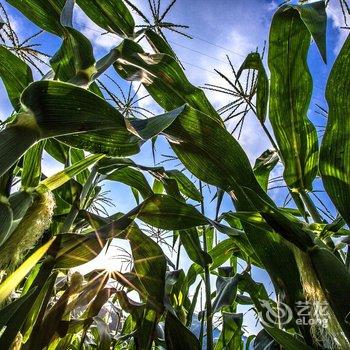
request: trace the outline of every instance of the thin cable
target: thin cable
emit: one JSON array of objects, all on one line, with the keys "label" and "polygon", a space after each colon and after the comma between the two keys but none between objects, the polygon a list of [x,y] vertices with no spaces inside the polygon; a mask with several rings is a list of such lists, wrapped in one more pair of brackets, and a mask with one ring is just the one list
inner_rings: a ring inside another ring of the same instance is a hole
[{"label": "thin cable", "polygon": [[212,59],[225,64],[228,65],[230,64],[228,62],[215,57],[209,55],[197,50],[191,48],[181,44],[174,42],[170,40],[168,40],[168,42],[180,47],[184,48],[193,52],[197,53],[201,55]]},{"label": "thin cable", "polygon": [[208,41],[208,40],[198,37],[192,35],[192,38],[195,39],[199,40],[215,47],[219,48],[223,50],[239,56],[245,58],[245,56],[237,52],[231,50],[222,46],[218,45]]}]

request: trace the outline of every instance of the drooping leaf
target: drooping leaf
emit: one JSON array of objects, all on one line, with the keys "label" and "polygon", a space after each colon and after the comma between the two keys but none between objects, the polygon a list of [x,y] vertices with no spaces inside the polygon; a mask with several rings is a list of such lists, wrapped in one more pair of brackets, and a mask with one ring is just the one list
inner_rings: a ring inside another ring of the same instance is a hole
[{"label": "drooping leaf", "polygon": [[15,110],[19,110],[20,106],[20,96],[23,91],[33,80],[32,72],[29,66],[23,61],[3,46],[1,44],[0,49],[0,77],[4,84],[8,95],[11,102]]},{"label": "drooping leaf", "polygon": [[[126,128],[124,119],[120,113],[105,101],[94,94],[73,85],[55,81],[40,81],[32,84],[24,91],[21,97],[21,102],[27,110],[19,114],[14,123],[8,125],[6,129],[1,132],[1,150],[0,157],[1,163],[0,176],[35,142],[44,138],[96,130],[112,130],[118,134],[121,140],[114,139],[111,148],[130,152],[130,143],[134,153],[135,143],[138,147],[138,140]],[[90,145],[102,142],[106,139],[88,137]],[[73,138],[79,138],[78,134]]]},{"label": "drooping leaf", "polygon": [[179,230],[207,224],[208,222],[206,218],[194,207],[179,201],[170,196],[162,195],[154,195],[145,201],[137,208],[129,213],[139,219],[153,226],[170,230],[179,229]]},{"label": "drooping leaf", "polygon": [[280,329],[276,327],[267,327],[269,326],[265,327],[265,328],[268,333],[282,346],[286,349],[291,350],[311,350],[312,348],[295,337],[291,334]]},{"label": "drooping leaf", "polygon": [[199,342],[195,335],[185,326],[181,322],[180,320],[169,311],[166,316],[165,323],[165,338],[167,349],[172,350],[182,349],[195,350],[199,350],[200,346]]},{"label": "drooping leaf", "polygon": [[238,314],[223,312],[223,325],[221,333],[217,343],[214,350],[226,350],[242,349],[242,332],[241,328],[243,323],[243,314]]},{"label": "drooping leaf", "polygon": [[183,230],[180,231],[180,240],[188,255],[191,260],[196,263],[203,267],[208,265],[213,261],[210,255],[202,250],[200,243],[198,233],[194,227],[193,229]]},{"label": "drooping leaf", "polygon": [[122,37],[133,37],[134,26],[135,24],[132,16],[128,9],[122,0],[77,0],[78,4],[85,13],[99,26],[109,32],[114,33]]},{"label": "drooping leaf", "polygon": [[42,155],[45,144],[45,141],[41,141],[31,147],[25,154],[23,161],[23,168],[21,176],[21,183],[23,188],[32,188],[36,187],[39,183],[41,179],[41,175],[42,171],[41,166]]},{"label": "drooping leaf", "polygon": [[0,246],[5,242],[9,235],[12,223],[13,223],[13,212],[11,207],[9,204],[7,199],[6,198],[4,199],[0,199]]},{"label": "drooping leaf", "polygon": [[327,61],[326,36],[327,22],[326,5],[324,1],[318,1],[316,2],[308,3],[294,6],[299,12],[301,18],[308,29],[317,46],[320,53],[325,64]]},{"label": "drooping leaf", "polygon": [[0,318],[0,329],[2,329],[17,311],[28,299],[35,290],[36,289],[32,289],[32,290],[15,300],[10,303],[3,308],[2,307]]},{"label": "drooping leaf", "polygon": [[185,103],[209,115],[214,119],[221,123],[221,119],[206,97],[203,91],[196,87],[190,84],[178,62],[172,57],[166,54],[155,54],[149,55],[143,52],[143,49],[136,43],[130,40],[125,40],[115,49],[118,53],[118,59],[114,66],[117,72],[124,78],[131,80],[139,80],[142,82],[149,93],[161,107],[168,111],[172,110],[181,106]]},{"label": "drooping leaf", "polygon": [[144,35],[145,35],[147,40],[153,49],[156,53],[161,53],[166,54],[174,58],[174,59],[178,59],[175,53],[167,41],[154,31],[150,29],[148,29],[144,31]]},{"label": "drooping leaf", "polygon": [[121,182],[138,190],[143,198],[145,199],[153,194],[153,192],[151,188],[144,175],[139,170],[129,167],[123,167],[112,172],[107,175],[106,179],[109,180]]},{"label": "drooping leaf", "polygon": [[91,80],[92,76],[96,73],[95,62],[92,45],[88,39],[81,33],[73,27],[73,14],[75,2],[74,0],[67,0],[60,17],[60,22],[63,29],[63,42],[60,48],[50,61],[51,66],[55,72],[56,79],[63,81],[68,81],[79,86],[88,86]]},{"label": "drooping leaf", "polygon": [[271,74],[269,116],[279,148],[283,158],[284,168],[284,178],[288,186],[292,189],[312,189],[312,182],[316,176],[317,168],[318,146],[316,129],[307,117],[312,89],[312,79],[307,64],[307,56],[310,44],[311,35],[300,16],[298,10],[285,4],[279,8],[273,18],[270,31],[268,61]]},{"label": "drooping leaf", "polygon": [[35,23],[38,27],[42,28],[47,31],[57,35],[62,35],[63,29],[60,23],[60,18],[62,10],[67,0],[23,0],[19,1],[15,0],[8,0],[6,1],[15,7],[21,12],[30,20]]},{"label": "drooping leaf", "polygon": [[149,304],[156,304],[155,306],[161,310],[163,309],[163,304],[165,283],[166,263],[165,255],[159,245],[146,235],[135,225],[131,225],[125,232],[125,238],[129,240],[131,247],[134,264],[134,269],[137,277],[140,281],[148,295],[148,300]]},{"label": "drooping leaf", "polygon": [[321,286],[332,309],[337,318],[337,319],[345,334],[349,339],[350,335],[350,326],[348,321],[347,323],[350,311],[350,304],[349,302],[350,296],[347,292],[350,287],[350,275],[345,266],[333,253],[324,248],[316,247],[308,251],[314,269]]},{"label": "drooping leaf", "polygon": [[239,79],[243,71],[243,70],[250,69],[257,70],[257,74],[256,99],[256,108],[257,116],[260,122],[264,123],[266,119],[267,109],[268,104],[269,86],[268,78],[261,58],[260,54],[256,52],[248,55],[243,63],[237,73],[237,79]]},{"label": "drooping leaf", "polygon": [[350,195],[350,141],[349,143],[350,127],[348,121],[350,114],[350,102],[347,93],[350,76],[350,37],[349,35],[333,67],[327,83],[326,96],[329,107],[329,113],[328,120],[320,151],[320,158],[319,167],[325,189],[332,200],[335,206],[349,226],[350,224],[350,211],[349,207]]},{"label": "drooping leaf", "polygon": [[48,191],[52,191],[61,186],[65,183],[70,180],[81,172],[85,170],[90,166],[97,162],[100,159],[104,157],[103,155],[93,154],[72,165],[40,182],[38,186],[36,187],[36,191],[41,193]]},{"label": "drooping leaf", "polygon": [[278,155],[276,151],[267,150],[261,154],[257,159],[254,166],[253,171],[256,178],[259,183],[264,190],[267,191],[268,186],[269,178],[271,172],[279,161],[279,159]]},{"label": "drooping leaf", "polygon": [[238,277],[226,277],[218,276],[216,283],[216,297],[213,303],[213,311],[212,309],[213,314],[221,310],[221,308],[227,306],[231,306],[234,301],[236,296],[238,283],[239,281]]}]

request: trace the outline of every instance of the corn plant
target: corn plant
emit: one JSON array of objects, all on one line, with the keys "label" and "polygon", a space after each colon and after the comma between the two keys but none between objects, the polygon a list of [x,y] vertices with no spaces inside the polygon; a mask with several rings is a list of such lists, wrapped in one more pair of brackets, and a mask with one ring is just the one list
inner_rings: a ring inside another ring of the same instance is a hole
[{"label": "corn plant", "polygon": [[[326,63],[326,5],[324,1],[281,5],[273,16],[267,48],[269,74],[259,53],[251,53],[234,72],[230,91],[213,86],[217,93],[229,91],[244,107],[243,112],[253,111],[274,148],[263,153],[252,167],[245,152],[201,89],[190,83],[177,57],[162,33],[162,29],[176,29],[177,25],[162,23],[175,2],[171,2],[162,15],[159,1],[148,1],[155,24],[142,15],[145,25],[136,26],[131,12],[142,13],[130,0],[76,0],[81,10],[102,29],[123,39],[107,55],[96,60],[92,44],[73,24],[74,0],[6,0],[42,30],[61,38],[61,47],[50,59],[50,69],[41,80],[35,81],[27,59],[6,45],[0,45],[0,75],[13,108],[0,133],[0,349],[207,349],[211,350],[252,348],[257,349],[350,349],[350,257],[349,242],[350,164],[349,123],[350,37],[345,43],[333,65],[326,87],[327,123],[319,146],[317,131],[308,116],[313,84],[306,57],[313,39]],[[160,137],[165,138],[173,152],[163,166],[139,164],[134,157],[145,143]],[[102,189],[106,180],[126,184],[135,196],[135,207],[126,213],[105,209],[106,205],[115,204]],[[267,191],[271,172],[279,161],[283,166],[283,180],[291,198],[290,204],[279,208]],[[121,87],[124,81],[138,81],[164,113],[160,115],[139,108],[131,86],[126,98]],[[337,217],[332,221],[317,206],[310,195],[317,177],[321,179],[325,190],[337,211]],[[248,305],[258,316],[262,329],[257,335],[244,338],[244,314],[239,312],[241,305]],[[112,259],[108,268],[97,268],[84,274],[78,268],[113,248],[121,267]],[[251,271],[257,267],[266,270],[274,286],[274,295],[269,295],[265,285],[254,281]],[[46,177],[42,167],[42,156],[55,158],[63,170]],[[205,209],[211,192],[217,202],[215,217],[209,217]],[[232,200],[232,210],[224,212],[220,209],[223,198]],[[141,38],[146,38],[155,52],[146,53]],[[105,72],[114,70],[113,84],[107,84]],[[182,251],[192,263],[186,270]],[[182,164],[181,170],[168,166],[174,162]],[[176,250],[175,260],[168,256]],[[271,122],[272,133],[265,124]]]}]

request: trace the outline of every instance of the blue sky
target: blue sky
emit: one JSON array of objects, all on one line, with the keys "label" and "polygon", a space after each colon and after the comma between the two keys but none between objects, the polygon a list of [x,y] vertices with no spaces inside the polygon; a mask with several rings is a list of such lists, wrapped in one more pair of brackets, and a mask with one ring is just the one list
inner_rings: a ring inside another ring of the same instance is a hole
[{"label": "blue sky", "polygon": [[[188,78],[195,85],[202,86],[206,83],[224,85],[223,80],[214,72],[214,68],[228,75],[230,70],[226,60],[227,54],[237,69],[248,53],[264,46],[264,41],[268,39],[269,26],[272,16],[280,1],[262,0],[178,0],[167,20],[191,26],[187,33],[193,36],[192,40],[170,32],[165,31],[172,46],[185,67]],[[325,107],[324,94],[326,80],[335,57],[347,35],[346,30],[340,31],[336,28],[343,23],[341,12],[336,0],[332,0],[328,11],[329,19],[327,32],[328,64],[323,63],[314,43],[310,49],[309,64],[314,80],[314,91],[308,117],[318,125],[322,125],[326,121],[315,113],[317,103]],[[75,13],[74,24],[93,42],[96,59],[101,57],[120,42],[120,38],[110,35],[100,35],[104,32],[88,19],[80,10]],[[253,115],[248,114],[240,141],[252,163],[265,149],[272,148]],[[111,190],[110,196],[117,205],[110,211],[129,211],[135,204],[131,191],[125,186],[108,182],[104,189]],[[6,3],[4,5],[8,10],[13,24],[23,39],[38,29],[25,19],[21,14]],[[42,43],[41,50],[51,55],[59,48],[61,40],[53,35],[44,33],[35,41]],[[12,110],[1,82],[0,85],[0,119],[4,120]],[[153,165],[150,144],[144,145],[140,154],[135,156],[135,160],[144,165]],[[215,107],[220,107],[229,101],[226,96],[217,93],[207,92],[208,97]],[[44,173],[51,174],[59,170],[60,166],[48,157],[44,157]],[[158,140],[157,145],[158,154],[157,161],[164,159],[159,154],[171,154],[170,148],[164,140]],[[209,204],[214,193],[206,192],[206,211],[208,216],[213,216],[215,203]],[[269,192],[271,196],[281,204],[285,196],[283,188]],[[149,98],[142,101],[141,106],[152,109],[157,113],[162,111]],[[267,282],[266,275],[257,269],[253,276],[258,280]],[[147,0],[134,0],[133,2],[140,8],[147,11]],[[232,209],[231,201],[226,197],[222,207],[223,211]],[[251,318],[247,325],[249,330],[254,329],[254,322]],[[282,170],[280,166],[274,171],[274,176],[279,175]],[[315,187],[321,189],[320,181],[315,181]],[[140,89],[139,96],[145,95],[145,89]],[[326,204],[330,202],[321,194]],[[127,83],[121,82],[122,86],[127,88]],[[188,259],[184,256],[184,261],[189,264]],[[163,1],[166,5],[169,1]],[[136,21],[140,20],[135,16]]]}]

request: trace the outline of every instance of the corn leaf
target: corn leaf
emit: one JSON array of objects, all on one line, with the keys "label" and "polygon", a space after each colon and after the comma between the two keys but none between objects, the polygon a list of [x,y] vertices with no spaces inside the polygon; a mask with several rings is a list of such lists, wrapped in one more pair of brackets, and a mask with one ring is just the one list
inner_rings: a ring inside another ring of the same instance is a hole
[{"label": "corn leaf", "polygon": [[40,182],[35,191],[42,193],[48,191],[52,191],[61,186],[65,183],[70,180],[81,172],[85,170],[96,162],[100,159],[104,157],[103,155],[95,154],[82,159],[81,161],[77,162],[61,171],[51,176]]},{"label": "corn leaf", "polygon": [[136,169],[129,167],[124,167],[113,171],[105,177],[109,180],[121,182],[138,190],[143,198],[145,199],[153,194],[153,192],[145,177],[142,172]]},{"label": "corn leaf", "polygon": [[232,305],[235,300],[237,292],[238,282],[238,276],[232,277],[226,277],[218,276],[216,282],[216,296],[213,303],[212,309],[212,313],[214,314],[222,309],[222,307],[228,306],[232,306]]},{"label": "corn leaf", "polygon": [[242,348],[242,332],[241,328],[243,323],[243,314],[237,314],[225,312],[222,313],[223,319],[223,324],[222,331],[214,349],[215,350],[234,349],[238,349]]},{"label": "corn leaf", "polygon": [[60,48],[50,61],[50,63],[55,72],[56,79],[63,81],[68,81],[79,86],[88,86],[92,76],[96,71],[92,45],[87,38],[73,27],[73,14],[75,2],[74,0],[67,0],[60,17],[60,23],[64,29],[63,36],[63,42]]},{"label": "corn leaf", "polygon": [[324,1],[317,1],[317,2],[302,4],[304,5],[298,5],[292,6],[300,12],[300,16],[305,25],[314,39],[320,53],[324,62],[327,63],[326,35],[327,19],[326,9],[326,5]]},{"label": "corn leaf", "polygon": [[221,123],[221,119],[218,114],[209,102],[202,90],[190,84],[178,62],[172,57],[166,54],[153,54],[151,55],[144,53],[142,48],[135,42],[128,40],[124,40],[116,49],[118,59],[114,66],[117,72],[124,78],[131,80],[140,80],[144,85],[147,90],[157,103],[167,111],[169,111],[181,106],[185,103],[209,115]]},{"label": "corn leaf", "polygon": [[269,84],[268,79],[261,57],[259,53],[250,53],[245,60],[240,68],[237,73],[237,79],[239,79],[243,71],[243,70],[250,69],[256,70],[258,75],[257,77],[256,96],[256,108],[257,116],[261,123],[264,123],[266,119],[268,101],[269,89]]},{"label": "corn leaf", "polygon": [[15,270],[12,274],[7,277],[5,281],[0,284],[0,303],[4,302],[11,293],[23,279],[27,274],[35,265],[42,257],[47,251],[50,247],[54,240],[54,238],[38,249],[28,258],[23,262],[19,268]]},{"label": "corn leaf", "polygon": [[181,230],[179,231],[180,237],[181,242],[187,253],[190,259],[194,262],[203,267],[207,266],[212,263],[212,259],[210,255],[202,250],[199,239],[198,233],[196,229],[192,228],[193,229]]},{"label": "corn leaf", "polygon": [[[1,150],[0,155],[0,176],[15,163],[25,151],[38,140],[55,136],[86,132],[90,130],[113,130],[111,137],[110,146],[114,151],[132,153],[138,148],[138,139],[127,130],[123,116],[105,101],[94,94],[70,84],[54,81],[40,81],[32,84],[24,91],[21,97],[21,102],[28,110],[20,113],[14,123],[8,125],[6,129],[0,133]],[[99,148],[99,142],[106,141],[106,135],[94,137],[87,135],[88,143]],[[79,146],[84,147],[84,142],[78,143],[79,136],[74,136]],[[133,152],[130,152],[130,143]]]},{"label": "corn leaf", "polygon": [[178,318],[169,311],[166,316],[165,321],[165,337],[166,345],[167,349],[172,350],[182,349],[195,350],[199,350],[200,346],[199,342],[195,335],[185,326],[181,322]]},{"label": "corn leaf", "polygon": [[122,0],[77,0],[78,4],[81,8],[90,18],[93,21],[100,27],[106,30],[106,31],[114,33],[122,37],[132,37],[134,29],[135,24],[132,16],[128,9]]},{"label": "corn leaf", "polygon": [[288,186],[293,189],[312,189],[312,182],[316,176],[317,168],[318,146],[316,129],[307,117],[307,113],[311,97],[312,85],[311,75],[307,66],[307,54],[309,49],[311,37],[310,32],[300,17],[298,10],[285,4],[279,8],[273,18],[270,31],[268,62],[271,73],[270,94],[270,105],[269,116],[279,148],[281,152],[285,168],[284,173],[284,178]]},{"label": "corn leaf", "polygon": [[5,242],[9,235],[11,227],[13,220],[13,211],[6,198],[6,202],[2,200],[2,197],[0,200],[0,246]]},{"label": "corn leaf", "polygon": [[26,16],[29,20],[33,22],[39,27],[47,31],[57,35],[61,35],[64,30],[60,23],[60,18],[62,10],[67,0],[23,0],[19,1],[15,0],[8,0],[6,1],[15,7]]},{"label": "corn leaf", "polygon": [[23,166],[21,179],[21,183],[23,188],[31,188],[35,187],[40,183],[42,171],[41,167],[41,163],[43,150],[45,145],[45,141],[41,141],[34,145],[25,153],[23,161]]},{"label": "corn leaf", "polygon": [[350,211],[349,207],[350,197],[350,144],[349,140],[350,132],[350,125],[348,121],[350,113],[350,101],[347,93],[350,76],[350,37],[349,35],[333,67],[327,83],[326,96],[329,107],[329,114],[326,129],[321,146],[319,167],[325,189],[336,207],[349,226],[350,224]]},{"label": "corn leaf", "polygon": [[261,186],[265,191],[267,191],[270,173],[278,163],[279,159],[278,155],[276,151],[268,150],[266,150],[257,158],[253,169],[254,174],[257,180]]},{"label": "corn leaf", "polygon": [[20,96],[23,91],[33,80],[32,72],[29,66],[23,61],[7,49],[4,46],[0,45],[0,76],[5,86],[7,93],[12,104],[15,110],[20,110]]},{"label": "corn leaf", "polygon": [[313,349],[306,344],[301,341],[291,334],[280,329],[276,327],[271,327],[265,326],[266,331],[282,346],[286,349],[291,350],[310,350]]}]

